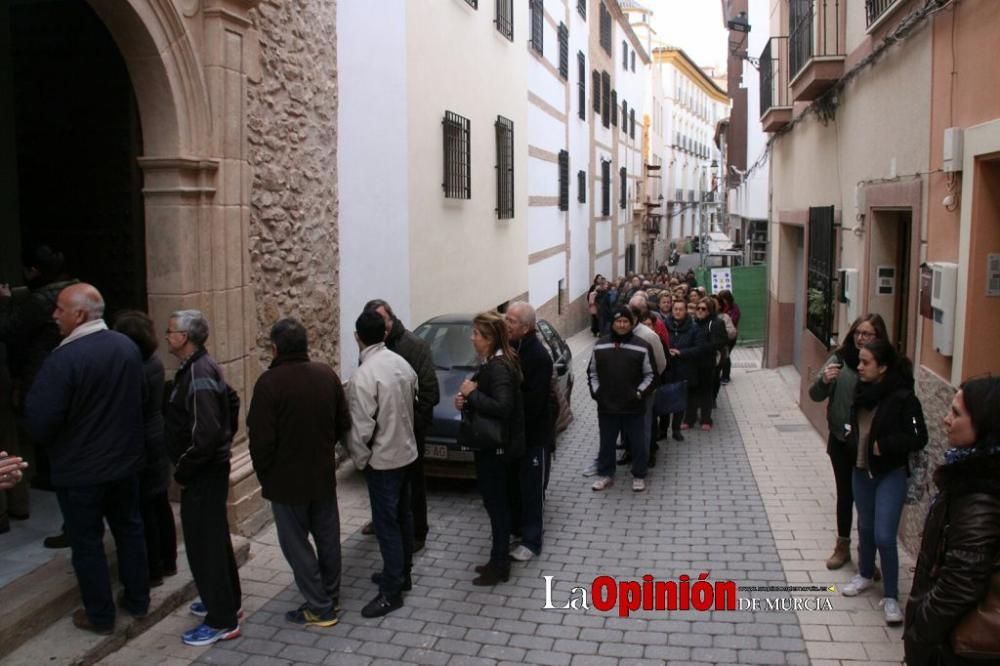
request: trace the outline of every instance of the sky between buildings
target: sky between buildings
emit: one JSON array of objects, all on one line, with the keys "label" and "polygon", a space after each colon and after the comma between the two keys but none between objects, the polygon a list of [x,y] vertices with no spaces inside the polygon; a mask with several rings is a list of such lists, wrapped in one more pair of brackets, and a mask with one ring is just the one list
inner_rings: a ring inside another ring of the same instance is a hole
[{"label": "sky between buildings", "polygon": [[681,47],[700,67],[714,66],[721,70],[726,66],[727,33],[722,22],[721,4],[719,0],[639,0],[653,11],[653,25],[660,38],[669,45]]}]

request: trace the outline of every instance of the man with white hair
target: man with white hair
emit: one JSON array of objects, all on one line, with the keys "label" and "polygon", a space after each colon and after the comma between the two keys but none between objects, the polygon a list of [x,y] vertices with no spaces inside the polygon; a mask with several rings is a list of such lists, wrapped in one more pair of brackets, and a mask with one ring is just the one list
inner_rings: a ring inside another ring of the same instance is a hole
[{"label": "man with white hair", "polygon": [[221,369],[204,348],[210,333],[208,322],[199,310],[182,310],[172,313],[165,335],[169,352],[181,361],[165,404],[164,419],[168,454],[176,467],[174,478],[181,487],[181,521],[190,568],[201,599],[190,606],[192,615],[204,618],[203,623],[182,635],[182,642],[192,646],[202,646],[241,636],[238,617],[241,612],[241,588],[230,536],[226,507],[229,488],[231,445],[238,421],[238,399],[233,403]]},{"label": "man with white hair", "polygon": [[72,615],[75,627],[105,635],[113,632],[116,611],[103,544],[104,520],[110,525],[117,549],[120,577],[124,585],[124,608],[136,617],[145,616],[149,603],[148,564],[140,510],[139,473],[144,466],[143,364],[138,347],[126,336],[109,330],[102,319],[105,304],[99,292],[90,284],[77,283],[60,290],[53,315],[63,339],[57,348],[45,359],[26,398],[25,421],[31,435],[46,448],[51,460],[52,474],[84,606]]},{"label": "man with white hair", "polygon": [[511,558],[527,562],[542,551],[544,487],[550,458],[555,446],[555,404],[550,400],[553,365],[552,358],[536,334],[536,311],[525,301],[516,301],[508,305],[504,317],[511,343],[519,357],[523,377],[521,387],[523,396],[526,452],[510,466],[509,499],[513,528],[520,531],[522,541],[511,550]]}]

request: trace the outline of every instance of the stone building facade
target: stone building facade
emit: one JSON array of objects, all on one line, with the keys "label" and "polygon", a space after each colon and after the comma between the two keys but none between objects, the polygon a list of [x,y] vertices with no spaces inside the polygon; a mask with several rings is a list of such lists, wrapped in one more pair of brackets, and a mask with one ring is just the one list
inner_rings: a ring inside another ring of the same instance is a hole
[{"label": "stone building facade", "polygon": [[[51,237],[63,245],[76,275],[99,286],[113,308],[134,307],[150,311],[159,332],[165,329],[169,313],[180,308],[200,308],[211,322],[209,349],[247,405],[254,382],[268,362],[267,330],[281,316],[296,316],[307,324],[315,358],[335,364],[339,357],[337,331],[338,312],[336,3],[331,0],[55,0],[47,3],[12,2],[0,9],[0,142],[3,172],[14,174],[0,186],[0,245],[8,249]],[[234,447],[230,517],[233,530],[252,534],[267,518],[242,431]],[[82,75],[95,85],[110,79],[121,83],[68,97],[60,91]],[[17,252],[2,252],[0,268],[6,277],[19,273]],[[45,45],[43,37],[52,32],[74,36]],[[55,148],[63,151],[63,160],[40,159]],[[66,146],[45,144],[56,133]],[[61,132],[44,131],[56,121]]]}]

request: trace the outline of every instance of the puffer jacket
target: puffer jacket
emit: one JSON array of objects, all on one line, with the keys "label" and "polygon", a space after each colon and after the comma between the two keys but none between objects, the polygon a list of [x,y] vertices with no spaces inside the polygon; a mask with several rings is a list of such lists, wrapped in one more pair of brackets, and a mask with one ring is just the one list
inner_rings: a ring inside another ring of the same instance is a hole
[{"label": "puffer jacket", "polygon": [[909,666],[923,666],[933,664],[981,664],[986,662],[959,659],[950,651],[949,635],[961,619],[985,597],[992,574],[1000,569],[1000,454],[981,454],[939,467],[933,476],[940,492],[931,505],[926,519],[912,587],[906,609],[904,639],[906,662]]},{"label": "puffer jacket", "polygon": [[637,415],[645,412],[644,400],[655,390],[654,358],[650,345],[630,331],[626,336],[611,335],[601,338],[594,347],[591,359],[587,369],[588,383],[591,395],[596,401],[599,414]]}]

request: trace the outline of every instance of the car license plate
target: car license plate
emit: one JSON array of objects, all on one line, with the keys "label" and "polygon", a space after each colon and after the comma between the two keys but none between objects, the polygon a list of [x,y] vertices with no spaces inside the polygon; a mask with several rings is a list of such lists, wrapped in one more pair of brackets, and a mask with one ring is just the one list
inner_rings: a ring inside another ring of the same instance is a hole
[{"label": "car license plate", "polygon": [[474,455],[472,451],[452,451],[449,453],[448,460],[456,462],[472,462],[474,459]]},{"label": "car license plate", "polygon": [[445,445],[441,445],[427,444],[425,448],[425,457],[430,458],[446,460],[448,459],[448,447]]}]

